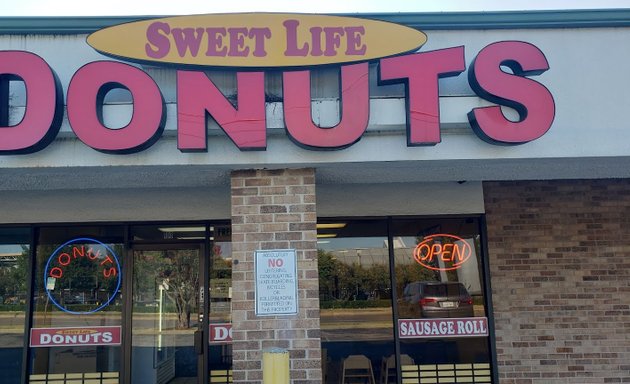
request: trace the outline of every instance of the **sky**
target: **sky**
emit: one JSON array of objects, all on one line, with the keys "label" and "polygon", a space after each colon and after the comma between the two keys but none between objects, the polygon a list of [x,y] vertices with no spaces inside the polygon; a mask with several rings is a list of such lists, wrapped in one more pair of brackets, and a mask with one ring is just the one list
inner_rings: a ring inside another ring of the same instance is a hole
[{"label": "sky", "polygon": [[630,1],[626,0],[310,0],[172,0],[96,0],[88,1],[66,0],[0,0],[0,16],[108,16],[131,15],[171,15],[238,12],[293,12],[318,13],[418,12],[488,11],[516,10],[583,9],[610,8],[630,8]]}]

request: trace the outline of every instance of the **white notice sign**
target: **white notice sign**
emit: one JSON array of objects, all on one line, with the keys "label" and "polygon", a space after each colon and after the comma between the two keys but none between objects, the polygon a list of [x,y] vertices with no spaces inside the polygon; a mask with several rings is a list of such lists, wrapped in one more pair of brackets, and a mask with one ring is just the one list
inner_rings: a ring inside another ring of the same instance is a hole
[{"label": "white notice sign", "polygon": [[255,252],[255,290],[256,296],[255,315],[260,316],[293,315],[298,314],[297,293],[297,272],[296,251],[293,249],[285,250],[259,250]]}]

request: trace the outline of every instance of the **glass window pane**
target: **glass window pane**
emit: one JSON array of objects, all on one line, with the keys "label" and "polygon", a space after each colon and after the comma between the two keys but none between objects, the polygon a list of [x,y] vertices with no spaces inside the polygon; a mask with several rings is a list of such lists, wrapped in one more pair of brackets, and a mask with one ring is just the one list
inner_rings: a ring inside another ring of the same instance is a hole
[{"label": "glass window pane", "polygon": [[339,383],[346,377],[346,383],[354,374],[381,382],[381,375],[386,375],[386,364],[389,358],[394,355],[393,326],[388,243],[386,220],[331,221],[319,221],[318,226],[318,245],[322,354],[324,383]]},{"label": "glass window pane", "polygon": [[33,324],[30,341],[31,349],[30,375],[71,374],[75,378],[118,378],[120,365],[120,345],[122,318],[121,314],[122,302],[121,288],[124,247],[124,231],[122,227],[53,227],[40,229],[36,251]]},{"label": "glass window pane", "polygon": [[24,330],[27,295],[28,268],[30,255],[30,230],[26,228],[1,228],[0,233],[0,375],[3,383],[20,383],[22,371],[22,351],[25,346],[24,339]]},{"label": "glass window pane", "polygon": [[[434,219],[401,219],[393,221],[396,286],[399,320],[398,329],[401,347],[401,355],[409,369],[422,370],[438,364],[467,364],[468,369],[460,372],[453,368],[447,373],[435,371],[429,374],[459,377],[472,372],[486,374],[489,381],[490,352],[484,296],[484,285],[481,247],[478,218],[439,218]],[[470,378],[462,376],[462,381]]]},{"label": "glass window pane", "polygon": [[210,254],[209,293],[209,324],[210,328],[209,347],[209,370],[211,382],[230,379],[232,366],[231,311],[232,287],[232,254],[231,229],[229,224],[211,227],[212,245]]},{"label": "glass window pane", "polygon": [[195,350],[194,335],[199,328],[200,319],[199,302],[200,273],[199,264],[202,246],[170,246],[156,245],[134,250],[133,284],[132,345],[132,382],[169,382],[175,379],[196,378],[198,370],[198,356]]}]

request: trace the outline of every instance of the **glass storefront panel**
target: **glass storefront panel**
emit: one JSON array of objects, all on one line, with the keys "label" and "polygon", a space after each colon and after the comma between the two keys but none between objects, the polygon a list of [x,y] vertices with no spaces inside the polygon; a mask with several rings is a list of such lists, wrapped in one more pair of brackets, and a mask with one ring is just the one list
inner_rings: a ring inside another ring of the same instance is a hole
[{"label": "glass storefront panel", "polygon": [[395,277],[399,320],[398,324],[402,369],[410,374],[422,371],[427,378],[449,377],[464,382],[489,382],[491,378],[488,324],[485,307],[483,267],[479,221],[475,218],[440,218],[436,219],[425,219],[393,220],[392,225],[395,260]]},{"label": "glass storefront panel", "polygon": [[[52,226],[20,229],[4,228],[0,230],[0,345],[0,370],[4,382],[19,383],[24,370],[22,366],[25,344],[29,345],[28,354],[27,382],[34,383],[98,382],[111,384],[125,381],[165,383],[174,382],[200,382],[207,377],[210,382],[231,382],[232,374],[231,303],[232,293],[232,250],[230,225],[226,223],[214,226],[203,223],[181,224],[167,224],[80,226]],[[34,254],[32,298],[27,297],[32,231],[36,233]],[[33,305],[30,319],[29,340],[24,340],[29,299]]]},{"label": "glass storefront panel", "polygon": [[232,375],[232,338],[231,334],[232,318],[231,314],[232,286],[232,254],[231,229],[229,225],[211,227],[212,245],[210,252],[209,277],[209,347],[208,351],[209,379],[211,383],[230,382]]},{"label": "glass storefront panel", "polygon": [[29,371],[29,383],[41,383],[51,380],[67,381],[90,379],[103,380],[111,383],[119,381],[121,347],[122,305],[121,279],[124,259],[124,228],[117,226],[101,226],[97,227],[52,227],[40,229],[35,254],[32,327],[30,336],[31,356]]},{"label": "glass storefront panel", "polygon": [[385,220],[318,222],[318,245],[322,354],[323,371],[325,383],[347,382],[352,379],[365,380],[359,382],[381,382],[382,378],[387,376],[387,364],[395,355],[393,330],[392,303],[387,233],[387,224]]},{"label": "glass storefront panel", "polygon": [[196,378],[198,373],[198,353],[195,347],[195,332],[199,330],[201,318],[199,302],[200,282],[200,264],[201,246],[194,247],[172,246],[150,246],[146,249],[134,249],[133,256],[134,267],[132,293],[133,298],[132,317],[132,382],[168,383],[177,378]]},{"label": "glass storefront panel", "polygon": [[[485,294],[480,222],[478,217],[443,217],[439,218],[393,218],[388,220],[340,219],[318,220],[318,243],[323,370],[326,384],[357,379],[362,382],[396,383],[405,378],[405,383],[449,382],[488,383],[492,381],[491,356]],[[395,304],[396,316],[392,312],[392,300]],[[398,342],[394,343],[394,331]]]},{"label": "glass storefront panel", "polygon": [[[122,264],[133,265],[133,273],[129,278],[129,347],[130,377],[132,381],[169,382],[177,378],[195,380],[207,372],[208,381],[230,380],[232,372],[231,323],[232,250],[230,225],[210,226],[202,225],[173,225],[44,227],[36,230],[32,325],[27,376],[30,383],[95,379],[110,383],[120,382],[123,314]],[[404,376],[436,378],[445,377],[464,382],[492,382],[491,354],[485,295],[481,225],[477,217],[320,220],[318,230],[322,363],[324,383],[335,383],[358,376],[383,383],[396,383],[401,369]],[[0,353],[17,355],[3,360],[8,382],[19,382],[25,319],[30,229],[0,232],[0,297]],[[131,249],[124,248],[128,228]],[[207,340],[198,337],[206,327]],[[205,274],[209,285],[204,289]],[[134,259],[125,261],[126,253]]]},{"label": "glass storefront panel", "polygon": [[30,254],[30,237],[31,232],[29,228],[0,228],[0,373],[1,381],[8,384],[21,382],[24,341],[25,318],[27,303],[28,273]]}]

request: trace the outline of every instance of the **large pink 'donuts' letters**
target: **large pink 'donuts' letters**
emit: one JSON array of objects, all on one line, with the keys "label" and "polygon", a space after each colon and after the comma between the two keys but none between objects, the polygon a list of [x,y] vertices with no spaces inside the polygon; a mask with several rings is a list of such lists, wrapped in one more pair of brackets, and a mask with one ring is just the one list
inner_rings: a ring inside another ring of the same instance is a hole
[{"label": "large pink 'donuts' letters", "polygon": [[[85,65],[75,73],[68,87],[67,110],[70,126],[80,140],[96,150],[108,153],[133,153],[147,149],[159,139],[165,126],[165,110],[163,97],[157,85],[149,75],[137,67],[114,61],[97,61]],[[487,45],[475,58],[468,73],[471,87],[479,97],[503,106],[514,108],[520,117],[515,122],[504,117],[499,106],[476,108],[467,115],[475,133],[483,140],[492,144],[515,145],[535,140],[545,134],[553,122],[555,110],[553,97],[545,86],[527,77],[541,74],[549,69],[545,55],[536,47],[526,42],[504,41]],[[207,151],[207,117],[211,115],[239,150],[266,150],[266,130],[264,72],[237,72],[237,106],[232,105],[203,71],[177,71],[177,106],[178,148],[182,151]],[[35,153],[50,144],[58,133],[63,113],[62,90],[53,71],[43,59],[29,52],[15,51],[0,51],[0,154]],[[310,70],[284,71],[283,76],[284,117],[288,135],[297,144],[307,149],[326,150],[346,148],[358,142],[368,126],[370,101],[368,63],[359,63],[340,66],[340,121],[335,127],[320,127],[313,123],[311,116]],[[458,75],[465,70],[464,46],[380,59],[379,84],[404,83],[406,88],[407,146],[434,145],[440,142],[439,78]],[[102,119],[103,100],[106,93],[115,88],[126,88],[133,96],[133,115],[128,125],[117,129],[107,128]],[[16,125],[9,127],[9,81],[23,81],[28,95],[23,120]],[[513,73],[503,72],[502,66],[510,68]]]}]

